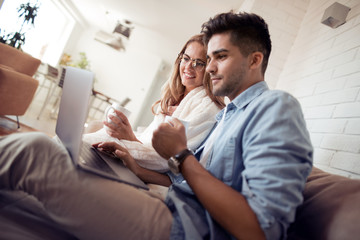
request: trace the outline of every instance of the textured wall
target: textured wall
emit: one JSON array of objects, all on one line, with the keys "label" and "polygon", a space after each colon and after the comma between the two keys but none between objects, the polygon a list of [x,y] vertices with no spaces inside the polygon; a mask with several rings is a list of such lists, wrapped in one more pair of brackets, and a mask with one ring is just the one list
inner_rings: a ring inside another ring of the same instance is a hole
[{"label": "textured wall", "polygon": [[250,11],[262,16],[268,23],[273,45],[273,49],[265,79],[270,88],[285,90],[295,96],[301,103],[315,150],[314,165],[326,171],[354,178],[360,178],[360,0],[338,0],[338,2],[351,8],[345,24],[334,29],[322,24],[321,20],[325,10],[336,1],[327,0],[246,0],[240,10]]},{"label": "textured wall", "polygon": [[335,29],[329,27],[320,23],[324,10],[335,2],[327,0],[311,0],[289,55],[277,83],[276,88],[286,90],[298,98],[302,106],[315,150],[314,162],[316,166],[327,171],[355,178],[360,178],[360,46],[360,1],[356,0],[349,1],[339,0],[338,2],[351,8],[345,24]]}]

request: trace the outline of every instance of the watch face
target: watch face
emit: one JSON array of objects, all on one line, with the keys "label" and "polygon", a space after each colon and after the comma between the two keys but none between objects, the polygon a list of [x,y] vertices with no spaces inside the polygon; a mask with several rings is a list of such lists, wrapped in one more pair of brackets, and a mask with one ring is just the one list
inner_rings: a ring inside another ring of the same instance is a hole
[{"label": "watch face", "polygon": [[179,174],[180,170],[179,172],[179,162],[175,159],[172,157],[168,160],[168,165],[171,171],[176,174]]}]

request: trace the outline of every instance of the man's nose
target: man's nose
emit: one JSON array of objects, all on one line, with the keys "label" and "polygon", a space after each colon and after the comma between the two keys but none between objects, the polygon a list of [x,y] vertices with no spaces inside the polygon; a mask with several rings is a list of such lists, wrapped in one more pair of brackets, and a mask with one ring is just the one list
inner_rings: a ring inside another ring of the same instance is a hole
[{"label": "man's nose", "polygon": [[215,65],[214,61],[208,61],[206,68],[206,72],[211,73],[217,72],[216,71],[216,63]]}]

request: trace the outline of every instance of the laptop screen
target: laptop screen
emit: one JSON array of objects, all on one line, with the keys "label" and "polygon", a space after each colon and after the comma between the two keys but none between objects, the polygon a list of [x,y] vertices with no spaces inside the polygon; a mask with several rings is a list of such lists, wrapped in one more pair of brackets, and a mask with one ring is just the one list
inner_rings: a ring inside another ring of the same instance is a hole
[{"label": "laptop screen", "polygon": [[69,152],[73,161],[77,162],[78,161],[84,126],[88,113],[88,108],[92,90],[94,74],[86,70],[70,67],[66,67],[66,69],[64,81],[58,116],[56,127],[56,134]]}]

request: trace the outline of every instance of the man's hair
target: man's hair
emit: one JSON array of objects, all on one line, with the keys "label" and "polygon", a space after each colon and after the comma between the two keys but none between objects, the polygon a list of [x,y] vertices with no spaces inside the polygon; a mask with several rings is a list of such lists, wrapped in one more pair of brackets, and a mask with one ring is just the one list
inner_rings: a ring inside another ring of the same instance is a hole
[{"label": "man's hair", "polygon": [[231,11],[227,13],[221,13],[210,19],[202,25],[202,32],[204,35],[204,41],[206,45],[214,34],[230,32],[230,40],[232,44],[239,47],[240,52],[245,56],[257,51],[262,52],[264,56],[262,66],[262,73],[264,74],[267,67],[269,57],[271,50],[271,42],[267,24],[266,23],[263,18],[255,14],[249,13],[235,13]]}]

